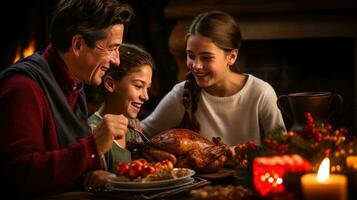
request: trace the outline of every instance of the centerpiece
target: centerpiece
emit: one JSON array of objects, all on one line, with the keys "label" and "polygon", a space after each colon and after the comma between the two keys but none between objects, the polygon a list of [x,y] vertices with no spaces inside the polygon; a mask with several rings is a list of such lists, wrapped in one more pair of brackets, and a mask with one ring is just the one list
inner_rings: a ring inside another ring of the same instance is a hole
[{"label": "centerpiece", "polygon": [[[330,159],[331,169],[331,173],[342,173],[347,170],[346,157],[357,154],[357,140],[347,129],[343,128],[334,129],[331,124],[315,123],[314,119],[310,112],[305,113],[306,123],[302,129],[298,131],[285,131],[277,130],[266,136],[261,145],[259,146],[250,141],[244,144],[240,144],[235,147],[235,159],[237,172],[241,174],[247,173],[247,179],[250,177],[255,177],[255,180],[247,180],[251,186],[257,188],[261,188],[256,191],[262,195],[268,195],[271,193],[284,192],[283,186],[290,184],[286,177],[281,177],[281,175],[289,175],[296,169],[301,169],[298,174],[293,180],[297,182],[302,174],[311,171],[316,173],[322,160],[327,157]],[[262,173],[271,175],[275,173],[277,178],[271,178],[272,182],[261,189],[264,181],[268,181],[269,177],[266,179],[262,178]],[[290,159],[296,155],[301,156],[302,162],[296,162]],[[294,187],[298,187],[298,183],[295,183]],[[311,164],[310,170],[307,163]]]}]

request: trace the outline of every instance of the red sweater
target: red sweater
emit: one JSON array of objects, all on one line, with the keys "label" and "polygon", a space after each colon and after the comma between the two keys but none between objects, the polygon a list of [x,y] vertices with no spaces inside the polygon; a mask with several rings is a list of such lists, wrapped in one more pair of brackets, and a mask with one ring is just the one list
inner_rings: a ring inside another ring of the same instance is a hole
[{"label": "red sweater", "polygon": [[[33,80],[24,75],[18,74],[9,77],[0,84],[0,164],[1,185],[2,189],[15,195],[19,194],[27,196],[41,196],[55,193],[68,191],[74,188],[76,180],[87,171],[91,170],[100,169],[100,161],[93,136],[83,138],[76,143],[73,143],[66,148],[60,149],[53,116],[45,95],[40,86]],[[78,94],[83,88],[82,84],[76,84],[74,80],[70,75],[63,61],[50,45],[42,55],[48,62],[67,99],[68,103],[73,110]]]}]

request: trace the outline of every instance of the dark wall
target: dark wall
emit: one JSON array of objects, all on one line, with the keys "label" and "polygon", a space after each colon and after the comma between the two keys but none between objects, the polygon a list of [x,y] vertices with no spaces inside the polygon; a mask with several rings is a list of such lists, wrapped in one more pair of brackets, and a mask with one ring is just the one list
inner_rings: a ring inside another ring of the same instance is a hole
[{"label": "dark wall", "polygon": [[[353,87],[354,81],[353,54],[354,50],[353,45],[353,38],[306,38],[302,39],[266,40],[252,40],[243,42],[240,52],[240,70],[254,75],[270,83],[274,88],[278,96],[295,92],[328,91],[336,94],[340,94],[343,98],[343,106],[335,114],[331,114],[331,123],[337,127],[344,127],[354,131],[354,115],[355,111],[354,98],[355,92]],[[291,119],[286,118],[285,121],[289,128],[291,124]]]}]

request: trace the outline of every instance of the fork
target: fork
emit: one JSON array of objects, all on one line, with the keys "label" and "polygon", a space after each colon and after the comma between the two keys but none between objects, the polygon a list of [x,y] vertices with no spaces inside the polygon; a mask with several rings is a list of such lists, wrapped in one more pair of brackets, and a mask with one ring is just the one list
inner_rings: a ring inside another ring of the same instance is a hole
[{"label": "fork", "polygon": [[144,133],[140,131],[135,128],[135,120],[133,119],[128,119],[128,129],[132,130],[139,134],[145,141],[145,142],[150,143],[151,143],[151,140],[149,139],[148,138]]}]

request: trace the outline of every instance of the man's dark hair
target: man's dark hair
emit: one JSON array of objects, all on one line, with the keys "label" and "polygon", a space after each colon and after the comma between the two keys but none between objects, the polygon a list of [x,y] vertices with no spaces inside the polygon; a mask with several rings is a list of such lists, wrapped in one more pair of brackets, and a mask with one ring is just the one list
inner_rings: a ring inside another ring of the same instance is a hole
[{"label": "man's dark hair", "polygon": [[105,29],[113,25],[120,24],[127,25],[131,20],[134,14],[133,9],[127,4],[120,3],[116,0],[60,0],[55,9],[51,24],[51,33],[50,38],[53,46],[60,51],[64,52],[70,49],[72,37],[77,34],[82,35],[87,45],[91,48],[95,47],[96,41],[107,38]]}]

